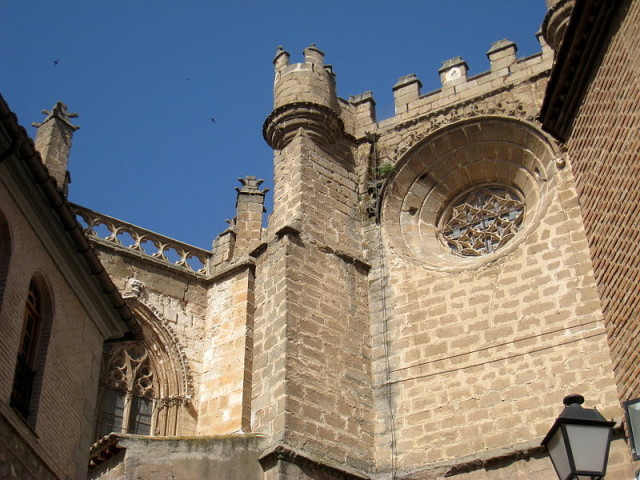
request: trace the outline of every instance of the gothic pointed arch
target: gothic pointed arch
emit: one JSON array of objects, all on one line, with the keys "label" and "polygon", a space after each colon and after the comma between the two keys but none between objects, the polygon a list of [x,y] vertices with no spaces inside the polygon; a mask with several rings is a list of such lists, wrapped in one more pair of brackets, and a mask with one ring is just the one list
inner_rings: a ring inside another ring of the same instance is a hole
[{"label": "gothic pointed arch", "polygon": [[188,364],[186,355],[177,336],[162,315],[154,308],[139,297],[124,297],[141,325],[144,339],[151,347],[150,354],[159,369],[158,374],[162,380],[159,393],[162,398],[173,397],[187,403],[193,402],[194,393],[194,385],[191,371]]},{"label": "gothic pointed arch", "polygon": [[161,314],[142,298],[143,286],[139,281],[126,291],[124,296],[143,331],[140,337],[105,343],[101,388],[101,410],[98,425],[98,438],[113,431],[118,432],[165,436],[191,433],[195,424],[195,410],[192,404],[194,389],[192,375],[185,355],[177,337]]}]

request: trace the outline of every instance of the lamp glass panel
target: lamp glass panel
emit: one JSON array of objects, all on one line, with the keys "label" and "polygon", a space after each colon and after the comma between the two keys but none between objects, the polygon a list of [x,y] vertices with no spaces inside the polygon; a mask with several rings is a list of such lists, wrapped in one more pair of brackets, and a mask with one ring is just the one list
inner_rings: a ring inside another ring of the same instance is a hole
[{"label": "lamp glass panel", "polygon": [[627,404],[627,410],[629,422],[629,426],[631,430],[633,439],[634,441],[633,450],[636,455],[640,455],[640,402],[636,401],[636,402]]},{"label": "lamp glass panel", "polygon": [[561,480],[565,480],[569,477],[571,470],[566,447],[562,433],[562,428],[558,428],[547,444],[547,447],[554,466]]},{"label": "lamp glass panel", "polygon": [[608,453],[608,445],[610,428],[601,426],[577,425],[567,424],[566,429],[574,460],[575,467],[577,471],[597,472],[603,472],[605,467],[606,461],[605,455]]}]

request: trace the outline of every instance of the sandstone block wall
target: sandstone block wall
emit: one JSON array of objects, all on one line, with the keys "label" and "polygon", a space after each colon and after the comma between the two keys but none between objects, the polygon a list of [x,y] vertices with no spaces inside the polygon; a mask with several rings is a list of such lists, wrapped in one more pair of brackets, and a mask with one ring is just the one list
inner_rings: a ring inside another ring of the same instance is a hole
[{"label": "sandstone block wall", "polygon": [[[488,456],[474,458],[467,464],[448,465],[444,464],[439,465],[429,472],[416,472],[406,475],[401,475],[397,478],[409,480],[442,480],[446,479],[465,480],[548,480],[558,478],[547,455],[540,448],[526,455],[517,455],[492,458]],[[633,478],[633,473],[630,467],[628,450],[623,439],[618,437],[612,441],[606,478],[614,480],[624,480]]]},{"label": "sandstone block wall", "polygon": [[[389,469],[394,459],[401,470],[491,451],[541,439],[555,417],[563,396],[572,390],[581,392],[608,417],[620,417],[600,305],[570,173],[560,174],[549,205],[539,225],[511,253],[483,266],[458,272],[439,272],[413,265],[399,259],[393,251],[385,250],[386,280],[377,284],[386,291],[371,292],[380,301],[380,295],[385,294],[386,312],[379,312],[372,327],[376,394],[380,399],[377,403],[377,457],[380,468]],[[389,449],[390,437],[396,444],[395,452]]]},{"label": "sandstone block wall", "polygon": [[[356,211],[357,183],[349,150],[333,146],[330,154],[302,133],[276,155],[276,187],[282,185],[284,190],[276,194],[276,210],[270,220],[269,229],[270,242],[257,271],[255,359],[255,400],[256,430],[267,429],[273,436],[273,441],[304,450],[325,461],[365,468],[371,463],[371,415],[370,363],[366,294],[366,266],[356,255],[359,235]],[[331,156],[340,151],[344,156]]]},{"label": "sandstone block wall", "polygon": [[269,257],[267,262],[264,255],[258,259],[256,270],[255,302],[254,347],[252,397],[252,416],[251,421],[254,431],[268,435],[272,442],[281,441],[284,436],[285,394],[287,335],[288,318],[287,311],[287,298],[290,288],[287,281],[286,271],[289,258],[288,249],[289,237],[285,235],[269,243]]},{"label": "sandstone block wall", "polygon": [[[128,282],[134,278],[143,283],[144,292],[138,300],[152,312],[150,321],[160,323],[163,329],[171,333],[179,348],[186,357],[189,370],[194,385],[200,385],[202,368],[202,359],[207,333],[204,327],[207,303],[206,290],[195,275],[165,265],[158,261],[146,258],[141,255],[100,243],[95,243],[96,249],[102,263],[121,292],[127,292]],[[193,401],[198,401],[197,394]],[[193,429],[195,424],[187,428]]]},{"label": "sandstone block wall", "polygon": [[235,274],[215,282],[208,291],[208,312],[205,330],[207,335],[204,353],[202,379],[200,387],[200,409],[197,433],[207,435],[243,431],[250,432],[252,370],[253,348],[254,275],[250,269],[244,269]]},{"label": "sandstone block wall", "polygon": [[[397,472],[410,478],[437,478],[438,464],[498,456],[499,452],[540,441],[555,417],[565,394],[578,390],[609,417],[621,417],[604,324],[571,169],[566,167],[558,145],[542,133],[535,119],[543,97],[552,54],[545,45],[542,54],[517,61],[506,43],[491,49],[492,71],[467,79],[463,61],[444,62],[442,90],[416,97],[414,78],[399,85],[397,115],[380,123],[356,125],[355,132],[374,131],[378,135],[375,146],[376,160],[396,165],[382,191],[381,227],[369,227],[365,247],[374,266],[370,275],[370,301],[376,424],[375,428],[376,468],[381,472]],[[438,221],[448,202],[473,185],[495,182],[514,186],[524,195],[527,211],[524,227],[502,254],[484,260],[455,259],[438,237]],[[482,476],[476,473],[464,478],[509,478],[517,473],[509,468]],[[516,475],[531,475],[539,467],[541,477],[548,474],[549,463]]]},{"label": "sandstone block wall", "polygon": [[[130,303],[135,312],[139,302],[145,310],[152,312],[146,320],[166,332],[172,343],[174,358],[169,358],[178,368],[180,358],[175,358],[175,352],[185,356],[190,386],[188,393],[192,398],[181,408],[176,433],[207,435],[249,431],[252,348],[253,296],[253,273],[249,267],[241,267],[220,277],[206,278],[122,248],[99,243],[101,260],[121,291],[126,292],[128,282],[134,278],[144,283],[144,295]],[[168,390],[161,385],[159,395]]]}]

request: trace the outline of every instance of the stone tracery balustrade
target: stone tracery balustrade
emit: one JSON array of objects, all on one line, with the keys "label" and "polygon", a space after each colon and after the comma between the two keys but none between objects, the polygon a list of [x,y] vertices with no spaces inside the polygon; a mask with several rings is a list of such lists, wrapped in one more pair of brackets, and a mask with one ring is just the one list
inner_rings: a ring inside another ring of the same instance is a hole
[{"label": "stone tracery balustrade", "polygon": [[[208,274],[212,252],[181,242],[112,217],[99,213],[72,203],[72,205],[77,217],[90,239],[126,248],[160,260],[172,265],[200,274]],[[123,237],[130,236],[131,242],[123,242]],[[168,257],[167,253],[174,257],[175,261]]]}]

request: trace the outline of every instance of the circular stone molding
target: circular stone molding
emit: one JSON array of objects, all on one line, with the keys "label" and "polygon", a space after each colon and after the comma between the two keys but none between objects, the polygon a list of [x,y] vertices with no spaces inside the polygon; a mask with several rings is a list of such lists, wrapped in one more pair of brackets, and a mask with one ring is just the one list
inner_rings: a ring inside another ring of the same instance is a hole
[{"label": "circular stone molding", "polygon": [[[411,261],[428,267],[445,270],[475,268],[512,251],[537,223],[541,215],[557,153],[545,135],[526,122],[500,117],[481,117],[448,126],[432,134],[405,154],[396,166],[395,174],[384,188],[382,206],[382,223],[386,238],[394,252]],[[488,248],[479,248],[475,237],[471,242],[476,248],[467,249],[453,248],[447,237],[460,232],[446,232],[454,208],[474,192],[496,193],[502,209],[501,230],[490,239]]]}]

